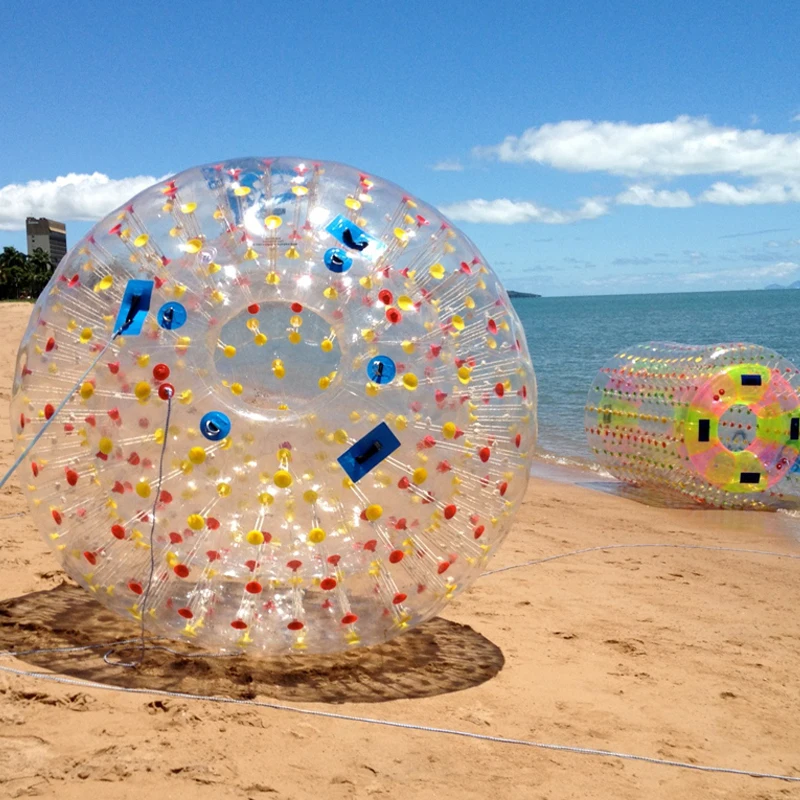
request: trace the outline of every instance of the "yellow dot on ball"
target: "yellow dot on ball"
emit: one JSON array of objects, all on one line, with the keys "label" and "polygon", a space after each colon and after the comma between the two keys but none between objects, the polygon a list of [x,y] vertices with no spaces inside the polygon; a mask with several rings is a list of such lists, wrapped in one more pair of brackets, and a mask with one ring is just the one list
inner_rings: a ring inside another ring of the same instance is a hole
[{"label": "yellow dot on ball", "polygon": [[201,464],[205,461],[206,457],[206,453],[203,447],[194,447],[189,450],[188,456],[189,460],[192,464],[198,465]]},{"label": "yellow dot on ball", "polygon": [[231,487],[228,483],[222,482],[217,485],[217,491],[220,497],[226,497],[230,495],[232,490],[231,491]]},{"label": "yellow dot on ball", "polygon": [[145,233],[142,233],[135,238],[133,242],[135,247],[140,248],[147,244],[149,240],[149,235]]},{"label": "yellow dot on ball", "polygon": [[326,390],[330,385],[330,379],[324,376],[318,380],[318,385],[321,390]]},{"label": "yellow dot on ball", "polygon": [[383,515],[383,510],[381,506],[377,504],[372,504],[365,509],[365,515],[370,522],[374,522],[378,520]]},{"label": "yellow dot on ball", "polygon": [[80,340],[82,343],[86,343],[92,339],[93,335],[93,330],[89,327],[82,329],[80,336]]},{"label": "yellow dot on ball", "polygon": [[321,342],[320,346],[324,353],[331,352],[333,348],[333,343],[330,339],[325,339]]},{"label": "yellow dot on ball", "polygon": [[198,531],[203,529],[205,525],[204,519],[201,515],[197,514],[188,515],[187,522],[188,527],[192,530]]},{"label": "yellow dot on ball", "polygon": [[134,391],[135,395],[140,401],[144,401],[148,399],[151,393],[151,387],[149,383],[143,381],[136,384]]},{"label": "yellow dot on ball", "polygon": [[265,225],[268,230],[275,230],[282,225],[282,220],[280,216],[270,215],[265,218]]},{"label": "yellow dot on ball", "polygon": [[418,385],[418,378],[412,373],[406,373],[403,377],[403,384],[407,389],[412,391],[416,389]]},{"label": "yellow dot on ball", "polygon": [[247,535],[246,539],[249,544],[254,545],[260,545],[264,543],[264,536],[262,532],[258,530],[251,530]]},{"label": "yellow dot on ball", "polygon": [[237,396],[241,395],[243,392],[243,387],[240,383],[236,382],[236,383],[231,384],[230,389],[233,394]]},{"label": "yellow dot on ball", "polygon": [[427,478],[427,472],[425,468],[420,467],[414,470],[412,477],[413,482],[418,485],[424,482]]},{"label": "yellow dot on ball", "polygon": [[276,486],[280,488],[287,488],[291,486],[293,481],[291,474],[285,470],[277,470],[273,476],[273,480]]},{"label": "yellow dot on ball", "polygon": [[267,335],[260,332],[255,335],[254,339],[254,343],[258,346],[262,346],[267,343],[268,339]]},{"label": "yellow dot on ball", "polygon": [[113,449],[113,443],[111,439],[106,437],[102,437],[99,442],[98,447],[99,451],[105,455],[109,455]]},{"label": "yellow dot on ball", "polygon": [[448,422],[443,425],[442,430],[443,436],[447,439],[452,439],[456,436],[457,429],[456,425],[452,422]]},{"label": "yellow dot on ball", "polygon": [[340,444],[347,444],[348,436],[347,432],[343,429],[337,429],[333,435],[336,442]]},{"label": "yellow dot on ball", "polygon": [[274,497],[268,492],[263,492],[258,495],[259,502],[263,505],[271,505],[274,501]]},{"label": "yellow dot on ball", "polygon": [[459,381],[463,384],[469,383],[471,376],[471,369],[466,366],[461,366],[458,371],[458,377]]},{"label": "yellow dot on ball", "polygon": [[231,358],[235,356],[237,351],[235,346],[231,345],[226,345],[223,349],[224,356],[228,358]]},{"label": "yellow dot on ball", "polygon": [[86,382],[81,386],[80,393],[81,397],[86,400],[92,397],[94,393],[94,386],[90,382]]},{"label": "yellow dot on ball", "polygon": [[315,544],[321,543],[326,537],[325,531],[320,528],[316,527],[309,532],[308,537],[309,541]]},{"label": "yellow dot on ball", "polygon": [[94,286],[93,290],[97,293],[104,291],[108,289],[112,286],[113,282],[113,276],[109,275],[106,275]]},{"label": "yellow dot on ball", "polygon": [[151,493],[151,488],[149,483],[143,480],[136,484],[136,492],[140,497],[145,498],[149,497]]},{"label": "yellow dot on ball", "polygon": [[317,491],[312,490],[308,490],[304,492],[303,497],[304,500],[309,503],[313,503],[317,501],[318,497]]}]

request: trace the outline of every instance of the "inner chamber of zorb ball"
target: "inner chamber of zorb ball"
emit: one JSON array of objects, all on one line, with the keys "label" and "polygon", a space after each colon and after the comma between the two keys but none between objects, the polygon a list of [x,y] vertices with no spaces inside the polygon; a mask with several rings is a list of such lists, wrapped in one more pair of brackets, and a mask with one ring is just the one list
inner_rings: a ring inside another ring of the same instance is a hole
[{"label": "inner chamber of zorb ball", "polygon": [[242,648],[264,653],[333,651],[384,640],[426,621],[477,578],[506,534],[526,487],[536,431],[536,383],[522,328],[504,289],[475,246],[433,209],[393,185],[342,165],[287,159],[245,159],[188,170],[145,191],[97,225],[65,258],[37,304],[20,349],[12,406],[12,431],[21,452],[101,352],[102,356],[26,460],[25,489],[37,523],[67,572],[103,603],[158,633],[226,651]]}]

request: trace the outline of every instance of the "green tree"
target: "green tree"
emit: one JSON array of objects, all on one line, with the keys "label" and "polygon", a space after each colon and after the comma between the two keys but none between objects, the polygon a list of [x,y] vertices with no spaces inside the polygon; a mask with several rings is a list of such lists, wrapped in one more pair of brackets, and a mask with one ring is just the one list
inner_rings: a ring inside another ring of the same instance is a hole
[{"label": "green tree", "polygon": [[19,297],[20,285],[26,283],[27,263],[27,256],[19,251],[12,247],[5,247],[0,255],[0,299],[15,299]]},{"label": "green tree", "polygon": [[54,269],[49,256],[44,250],[37,248],[27,259],[27,272],[29,281],[28,288],[28,297],[35,300],[43,290],[53,274]]},{"label": "green tree", "polygon": [[47,254],[38,247],[30,257],[12,247],[5,247],[0,255],[0,299],[4,300],[17,299],[35,299],[43,290],[53,273],[53,267]]}]

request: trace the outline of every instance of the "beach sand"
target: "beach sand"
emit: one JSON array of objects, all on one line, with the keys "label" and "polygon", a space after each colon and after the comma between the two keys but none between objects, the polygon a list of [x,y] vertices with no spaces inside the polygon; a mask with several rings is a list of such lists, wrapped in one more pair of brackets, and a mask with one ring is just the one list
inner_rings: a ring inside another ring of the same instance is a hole
[{"label": "beach sand", "polygon": [[[98,652],[21,655],[0,661],[1,666],[142,689],[142,694],[84,688],[0,672],[0,796],[76,798],[327,798],[548,798],[758,798],[762,800],[800,797],[800,784],[688,770],[609,757],[568,753],[258,707],[146,694],[147,688],[270,702],[306,709],[548,743],[628,752],[656,758],[800,776],[800,623],[797,612],[800,560],[751,553],[655,548],[604,549],[486,576],[447,608],[444,617],[379,648],[321,660],[190,659],[162,652],[150,653],[142,670],[107,665]],[[664,509],[589,487],[535,478],[511,533],[490,570],[585,548],[616,544],[668,543],[744,548],[800,554],[794,533],[800,522],[779,514]],[[66,578],[26,514],[4,519],[0,565],[0,650],[88,644],[136,635],[136,628],[105,611]],[[0,317],[2,466],[12,461],[7,408],[15,355],[31,306],[8,303]],[[27,510],[21,491],[13,480],[1,494],[0,516]],[[115,659],[136,655],[130,650],[114,653]]]}]

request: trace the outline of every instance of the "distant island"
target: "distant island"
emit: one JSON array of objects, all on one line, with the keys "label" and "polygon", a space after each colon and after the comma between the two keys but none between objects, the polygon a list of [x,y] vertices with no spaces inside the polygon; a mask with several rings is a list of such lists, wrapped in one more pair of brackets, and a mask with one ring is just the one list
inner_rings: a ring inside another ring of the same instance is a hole
[{"label": "distant island", "polygon": [[793,282],[787,286],[785,286],[778,284],[771,284],[764,287],[767,290],[790,289],[800,289],[800,280]]},{"label": "distant island", "polygon": [[518,298],[538,298],[542,295],[532,293],[524,292],[513,290],[508,290],[508,296],[513,299]]}]

